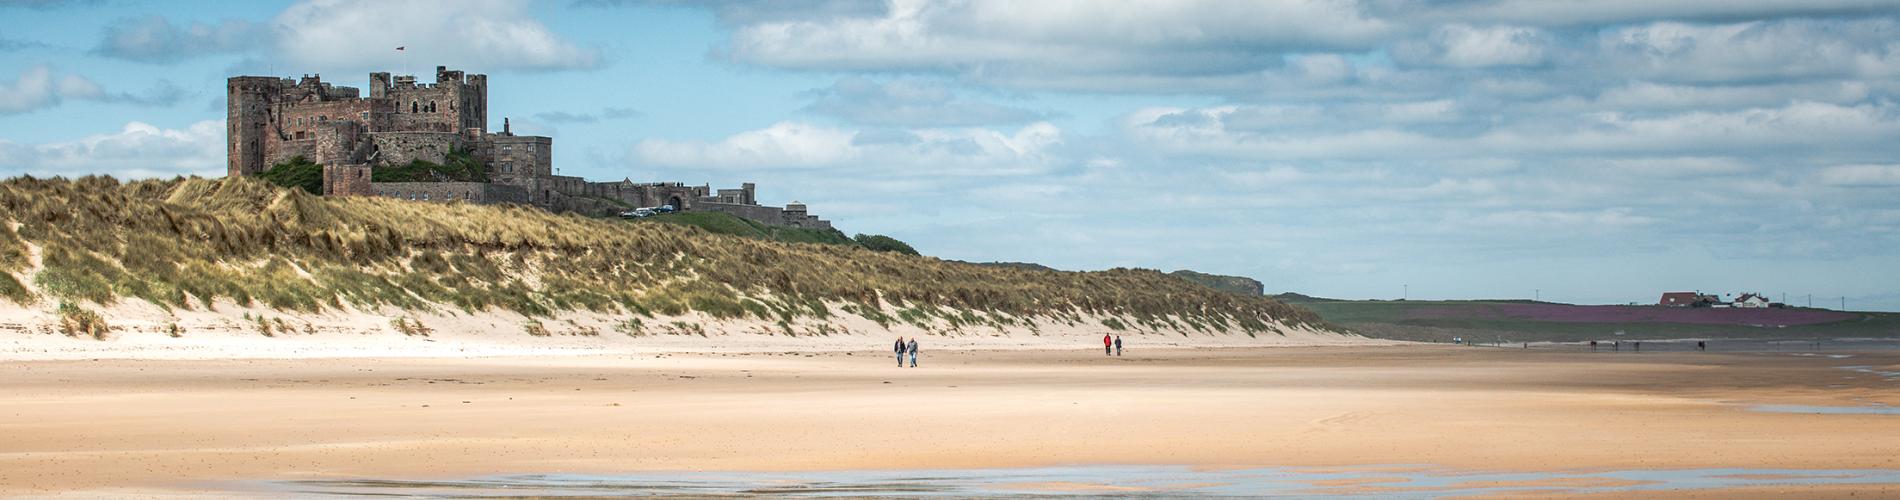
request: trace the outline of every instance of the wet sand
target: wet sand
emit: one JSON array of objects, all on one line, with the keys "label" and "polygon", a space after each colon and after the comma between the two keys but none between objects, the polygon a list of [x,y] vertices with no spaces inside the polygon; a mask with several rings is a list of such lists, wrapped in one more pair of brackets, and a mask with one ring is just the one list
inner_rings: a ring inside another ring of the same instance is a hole
[{"label": "wet sand", "polygon": [[[1423,465],[1475,472],[1684,469],[1900,469],[1900,415],[1750,412],[1747,405],[1828,406],[1900,405],[1900,360],[1900,351],[1873,351],[1838,357],[1723,352],[1603,353],[1417,345],[1394,347],[1254,348],[1139,350],[1114,359],[1093,350],[926,351],[921,368],[901,368],[881,349],[856,352],[679,354],[464,358],[26,361],[0,362],[0,496],[87,498],[231,495],[232,481],[344,478],[459,478],[495,474],[996,468],[1083,464],[1151,464],[1222,468]],[[1878,484],[1724,492],[1792,498],[1900,491]],[[1710,489],[1641,493],[1646,498],[1708,497]]]}]

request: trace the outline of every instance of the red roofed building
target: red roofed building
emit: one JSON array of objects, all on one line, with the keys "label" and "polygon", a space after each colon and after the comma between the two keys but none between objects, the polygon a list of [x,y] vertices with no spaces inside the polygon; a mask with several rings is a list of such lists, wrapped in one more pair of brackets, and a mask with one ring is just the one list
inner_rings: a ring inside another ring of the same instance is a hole
[{"label": "red roofed building", "polygon": [[1748,293],[1737,298],[1733,303],[1733,307],[1750,308],[1764,308],[1769,307],[1770,301],[1758,294]]},{"label": "red roofed building", "polygon": [[1669,292],[1662,295],[1658,305],[1669,306],[1685,306],[1698,307],[1710,305],[1719,302],[1719,298],[1712,295],[1704,295],[1697,292]]}]

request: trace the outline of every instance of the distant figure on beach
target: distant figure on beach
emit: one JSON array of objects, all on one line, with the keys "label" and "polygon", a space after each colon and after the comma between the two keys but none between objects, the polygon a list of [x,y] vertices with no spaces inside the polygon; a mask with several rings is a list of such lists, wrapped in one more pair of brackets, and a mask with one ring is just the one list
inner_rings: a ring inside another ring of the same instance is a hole
[{"label": "distant figure on beach", "polygon": [[1597,341],[1590,341],[1589,346],[1590,344],[1590,349],[1593,351],[1597,350]]},{"label": "distant figure on beach", "polygon": [[1114,341],[1115,353],[1116,356],[1122,356],[1122,346],[1123,348],[1122,340],[1120,336],[1116,336]]},{"label": "distant figure on beach", "polygon": [[1109,355],[1112,354],[1113,340],[1113,336],[1105,333],[1104,339],[1105,355]]},{"label": "distant figure on beach", "polygon": [[1641,345],[1640,341],[1635,341],[1633,344],[1634,351],[1640,352],[1640,345]]},{"label": "distant figure on beach", "polygon": [[895,348],[898,366],[904,366],[904,357],[907,347],[903,337],[900,336],[896,341]]},{"label": "distant figure on beach", "polygon": [[1620,352],[1620,341],[1613,341],[1613,351],[1617,351]]},{"label": "distant figure on beach", "polygon": [[1705,341],[1698,341],[1697,345],[1698,349],[1698,351],[1701,351],[1705,350],[1706,346]]},{"label": "distant figure on beach", "polygon": [[909,342],[907,348],[911,358],[910,367],[917,367],[917,360],[919,352],[919,345],[913,336]]}]

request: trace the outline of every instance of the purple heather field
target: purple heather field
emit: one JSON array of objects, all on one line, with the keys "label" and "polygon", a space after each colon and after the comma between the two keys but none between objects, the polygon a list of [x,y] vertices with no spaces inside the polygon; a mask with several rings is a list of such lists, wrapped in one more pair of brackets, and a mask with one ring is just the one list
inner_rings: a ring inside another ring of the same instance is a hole
[{"label": "purple heather field", "polygon": [[1553,304],[1488,304],[1480,305],[1423,307],[1405,312],[1405,319],[1481,319],[1556,322],[1613,323],[1665,322],[1672,323],[1760,325],[1769,326],[1791,326],[1841,321],[1856,318],[1856,314],[1833,311],[1757,308],[1697,308],[1654,306],[1622,306],[1618,305],[1592,306]]}]

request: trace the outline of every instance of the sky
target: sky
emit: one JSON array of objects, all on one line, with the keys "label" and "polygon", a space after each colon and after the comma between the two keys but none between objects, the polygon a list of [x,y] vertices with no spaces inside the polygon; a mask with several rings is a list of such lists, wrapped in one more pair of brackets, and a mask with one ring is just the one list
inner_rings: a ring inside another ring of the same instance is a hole
[{"label": "sky", "polygon": [[1900,312],[1900,1],[1842,0],[749,0],[339,0],[273,1],[0,0],[0,175],[154,177],[225,175],[224,84],[229,76],[321,76],[325,82],[366,89],[370,71],[429,76],[436,65],[489,76],[490,128],[552,137],[559,173],[601,181],[664,181],[727,188],[754,181],[761,204],[803,203],[846,233],[886,234],[944,260],[1031,262],[1076,271],[1131,267],[1247,276],[1262,281],[1267,291],[1350,299],[1529,299],[1586,304],[1655,303],[1663,292],[1753,293],[1804,306]]}]

